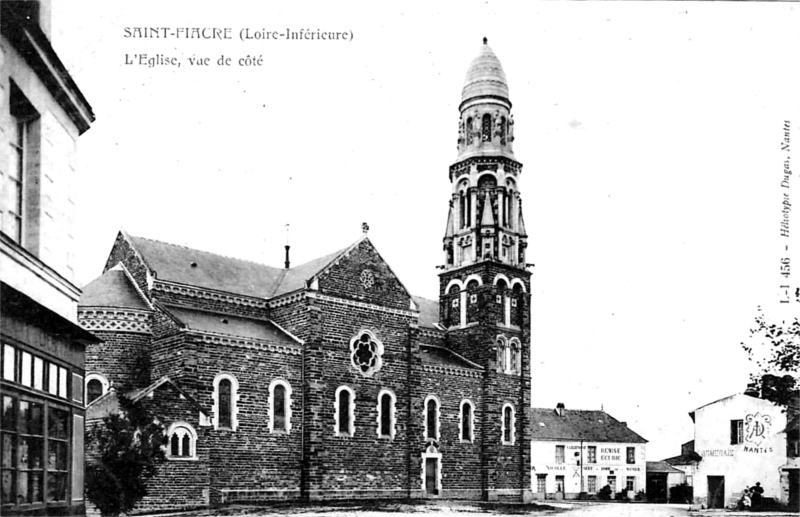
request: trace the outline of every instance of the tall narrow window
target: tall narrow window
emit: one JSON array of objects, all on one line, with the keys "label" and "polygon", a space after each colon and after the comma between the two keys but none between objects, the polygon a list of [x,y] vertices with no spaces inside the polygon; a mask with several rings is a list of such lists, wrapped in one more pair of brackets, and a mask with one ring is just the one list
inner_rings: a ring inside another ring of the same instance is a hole
[{"label": "tall narrow window", "polygon": [[238,391],[239,387],[237,379],[233,376],[229,374],[220,374],[214,380],[214,423],[215,429],[223,429],[236,430],[238,426]]},{"label": "tall narrow window", "polygon": [[467,119],[466,126],[466,132],[467,144],[472,144],[473,140],[473,121],[472,117],[468,117]]},{"label": "tall narrow window", "polygon": [[468,399],[461,402],[461,420],[460,418],[461,429],[460,434],[462,442],[472,442],[474,433],[473,426],[473,408],[472,404]]},{"label": "tall narrow window", "polygon": [[11,122],[8,126],[8,141],[10,145],[8,152],[8,162],[0,165],[0,225],[0,230],[6,234],[19,244],[23,244],[23,236],[26,232],[25,225],[25,191],[29,180],[27,172],[31,170],[31,161],[37,154],[36,138],[33,134],[32,127],[36,122],[39,115],[19,88],[11,81],[10,86],[10,108]]},{"label": "tall narrow window", "polygon": [[597,447],[595,446],[588,446],[587,451],[587,463],[589,463],[593,464],[597,463],[597,458],[596,453]]},{"label": "tall narrow window", "polygon": [[230,428],[232,421],[231,415],[232,405],[232,390],[231,381],[224,379],[219,382],[219,427]]},{"label": "tall narrow window", "polygon": [[274,389],[273,405],[274,409],[274,427],[285,431],[286,423],[286,409],[285,405],[286,397],[286,388],[282,385],[276,385]]},{"label": "tall narrow window", "polygon": [[743,420],[740,419],[736,420],[730,420],[730,435],[731,439],[730,441],[731,445],[741,444],[744,440],[743,441],[744,429]]},{"label": "tall narrow window", "polygon": [[626,450],[626,463],[629,464],[634,464],[635,462],[635,447],[627,447]]},{"label": "tall narrow window", "polygon": [[466,225],[466,206],[465,202],[466,200],[463,190],[459,195],[459,228],[464,228]]},{"label": "tall narrow window", "polygon": [[379,394],[378,399],[378,429],[377,434],[379,438],[394,438],[395,434],[395,396],[390,390],[382,389]]},{"label": "tall narrow window", "polygon": [[502,419],[502,441],[504,445],[513,445],[514,441],[514,428],[515,424],[514,419],[514,412],[513,408],[509,403],[503,406]]},{"label": "tall narrow window", "polygon": [[487,142],[491,141],[492,119],[490,114],[487,113],[483,115],[482,119],[481,138],[483,142]]},{"label": "tall narrow window", "polygon": [[426,399],[425,406],[425,438],[428,439],[439,440],[439,405],[437,400],[434,396],[430,396]]},{"label": "tall narrow window", "polygon": [[103,393],[103,389],[101,381],[98,379],[91,379],[87,384],[87,402],[90,403],[100,397]]},{"label": "tall narrow window", "polygon": [[565,462],[565,446],[563,445],[556,445],[555,452],[555,463],[560,464],[566,463]]},{"label": "tall narrow window", "polygon": [[346,386],[341,386],[336,390],[334,406],[335,411],[334,415],[335,421],[335,434],[338,436],[353,436],[355,429],[354,420],[355,416],[354,393],[352,389]]}]

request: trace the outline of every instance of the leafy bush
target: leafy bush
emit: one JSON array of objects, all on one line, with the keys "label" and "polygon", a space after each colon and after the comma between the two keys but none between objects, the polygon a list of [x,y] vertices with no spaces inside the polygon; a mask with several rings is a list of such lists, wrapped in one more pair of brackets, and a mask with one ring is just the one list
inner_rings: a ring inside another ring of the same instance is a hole
[{"label": "leafy bush", "polygon": [[154,419],[141,402],[133,402],[118,394],[119,412],[104,418],[102,424],[90,430],[87,434],[87,445],[96,451],[97,455],[88,455],[87,462],[85,484],[86,496],[97,508],[103,516],[112,516],[130,512],[141,499],[147,495],[146,482],[156,474],[156,465],[164,459],[164,451],[162,447],[166,442],[164,427]]},{"label": "leafy bush", "polygon": [[691,503],[693,499],[693,487],[686,483],[682,483],[682,484],[671,487],[669,491],[670,495],[669,500],[673,503]]}]

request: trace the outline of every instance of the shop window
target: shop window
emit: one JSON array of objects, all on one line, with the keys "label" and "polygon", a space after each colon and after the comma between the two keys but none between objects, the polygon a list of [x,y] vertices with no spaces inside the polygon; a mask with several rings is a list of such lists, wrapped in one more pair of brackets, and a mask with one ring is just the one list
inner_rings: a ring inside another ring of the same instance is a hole
[{"label": "shop window", "polygon": [[65,501],[67,494],[67,479],[69,470],[67,461],[68,455],[69,431],[68,427],[70,416],[69,411],[51,408],[49,412],[48,425],[48,452],[47,497],[48,501]]},{"label": "shop window", "polygon": [[546,491],[546,474],[537,474],[537,492],[543,495]]},{"label": "shop window", "polygon": [[172,459],[196,459],[196,451],[197,435],[195,430],[190,424],[183,422],[178,422],[170,425],[167,431],[168,443],[168,451],[167,458]]},{"label": "shop window", "polygon": [[629,491],[635,491],[635,477],[631,476],[627,476],[626,479],[626,490]]},{"label": "shop window", "polygon": [[471,401],[467,400],[463,400],[461,404],[460,427],[460,438],[462,442],[472,442],[474,437],[474,407]]},{"label": "shop window", "polygon": [[587,451],[587,463],[591,463],[592,464],[597,463],[597,458],[596,454],[597,448],[596,446],[588,446]]},{"label": "shop window", "polygon": [[515,426],[515,418],[514,409],[510,404],[506,403],[503,407],[502,414],[501,430],[502,442],[503,445],[513,445],[515,438],[514,428]]},{"label": "shop window", "polygon": [[335,436],[343,436],[350,437],[354,435],[355,427],[354,423],[355,411],[355,394],[353,390],[346,386],[342,386],[336,389],[334,406],[335,432]]},{"label": "shop window", "polygon": [[556,445],[555,450],[555,463],[560,464],[566,463],[565,462],[565,446],[563,445]]},{"label": "shop window", "polygon": [[269,427],[271,432],[289,433],[291,430],[291,396],[292,392],[291,387],[286,381],[278,379],[273,381],[270,385],[269,390],[269,400],[270,416]]},{"label": "shop window", "polygon": [[388,390],[384,389],[380,391],[378,399],[378,416],[377,421],[378,425],[377,434],[379,438],[386,438],[393,439],[395,435],[396,418],[395,417],[395,394]]},{"label": "shop window", "polygon": [[237,405],[238,399],[238,381],[234,376],[227,374],[220,374],[215,378],[213,383],[214,391],[213,397],[214,403],[214,423],[215,429],[226,429],[235,431],[238,426],[238,409]]},{"label": "shop window", "polygon": [[635,462],[635,447],[627,447],[626,450],[626,463],[629,464],[634,464]]},{"label": "shop window", "polygon": [[428,439],[439,440],[439,401],[434,396],[430,395],[426,399],[424,407],[425,407],[425,416],[424,420],[425,424],[425,438]]},{"label": "shop window", "polygon": [[743,443],[744,439],[744,425],[743,420],[740,419],[736,420],[730,420],[730,441],[731,445],[735,445]]},{"label": "shop window", "polygon": [[[69,430],[65,424],[59,427],[58,423],[67,412],[53,408],[50,409],[48,438],[50,443],[49,451],[45,450],[45,409],[43,404],[22,400],[9,396],[2,396],[2,423],[0,427],[2,458],[0,465],[2,470],[2,494],[1,504],[27,504],[42,503],[44,499],[44,479],[46,475],[54,477],[57,484],[60,471],[66,471],[66,462],[68,451],[66,444]],[[61,494],[51,486],[49,491],[56,496]],[[64,500],[66,495],[58,499],[49,496],[47,500]]]}]

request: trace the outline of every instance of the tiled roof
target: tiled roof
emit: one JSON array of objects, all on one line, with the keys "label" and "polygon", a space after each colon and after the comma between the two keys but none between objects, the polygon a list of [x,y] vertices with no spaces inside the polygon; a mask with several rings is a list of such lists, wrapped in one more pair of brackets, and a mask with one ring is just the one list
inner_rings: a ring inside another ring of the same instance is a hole
[{"label": "tiled roof", "polygon": [[662,460],[671,465],[691,465],[696,463],[702,460],[702,457],[696,452],[693,451],[688,453],[673,457]]},{"label": "tiled roof", "polygon": [[84,287],[79,303],[83,307],[91,307],[95,306],[140,309],[150,309],[137,291],[124,271],[120,269],[111,269]]},{"label": "tiled roof", "polygon": [[460,368],[482,370],[480,366],[453,352],[446,348],[432,345],[420,345],[421,358],[423,363]]},{"label": "tiled roof", "polygon": [[163,305],[169,313],[191,330],[232,336],[295,346],[300,344],[270,321],[218,313],[168,305]]},{"label": "tiled roof", "polygon": [[646,472],[648,473],[652,472],[663,473],[671,473],[684,474],[684,472],[671,466],[670,464],[665,461],[646,461]]},{"label": "tiled roof", "polygon": [[533,408],[531,420],[532,439],[561,440],[626,443],[646,443],[646,440],[610,415],[603,411],[591,410],[577,410],[565,409],[563,417],[558,415],[554,408]]},{"label": "tiled roof", "polygon": [[150,268],[155,272],[158,279],[167,281],[260,298],[269,298],[290,292],[303,287],[305,282],[323,269],[346,250],[340,250],[308,262],[290,269],[278,268],[177,245],[134,236],[129,236],[130,240]]},{"label": "tiled roof", "polygon": [[419,325],[423,327],[433,328],[437,328],[436,325],[439,320],[439,302],[416,296],[411,296],[419,309]]}]

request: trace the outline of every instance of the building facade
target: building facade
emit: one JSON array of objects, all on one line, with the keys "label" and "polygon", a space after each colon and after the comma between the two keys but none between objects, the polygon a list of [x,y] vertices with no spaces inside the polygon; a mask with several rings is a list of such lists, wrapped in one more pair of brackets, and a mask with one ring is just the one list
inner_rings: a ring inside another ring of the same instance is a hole
[{"label": "building facade", "polygon": [[710,508],[735,507],[744,489],[760,483],[764,491],[763,497],[787,504],[791,501],[797,502],[798,479],[797,446],[791,439],[792,433],[785,409],[767,400],[746,394],[736,394],[703,406],[690,413],[695,425],[695,451],[701,459],[697,462],[693,484],[695,502]]},{"label": "building facade", "polygon": [[449,168],[453,188],[444,243],[445,256],[438,302],[411,296],[369,240],[365,224],[362,237],[344,249],[297,267],[276,268],[119,233],[101,277],[86,287],[78,312],[81,324],[104,340],[87,351],[88,418],[96,423],[116,407],[113,399],[122,395],[145,402],[168,429],[167,457],[140,508],[154,510],[195,507],[240,501],[353,498],[407,498],[440,497],[489,500],[530,498],[528,414],[530,403],[530,277],[525,264],[526,237],[519,194],[520,163],[512,156],[513,120],[504,71],[486,43],[469,67],[460,105],[457,161]]},{"label": "building facade", "polygon": [[555,409],[533,408],[531,418],[531,488],[535,499],[559,499],[596,498],[604,486],[609,486],[611,499],[621,492],[625,492],[625,497],[633,498],[637,492],[646,491],[646,440],[628,428],[626,424],[615,419],[603,411],[567,409],[560,403]]},{"label": "building facade", "polygon": [[0,7],[0,193],[0,316],[2,418],[0,464],[0,512],[4,515],[66,515],[83,513],[84,349],[96,339],[77,324],[77,307],[80,291],[73,283],[73,228],[76,142],[80,134],[86,131],[94,119],[93,111],[50,45],[49,2],[20,2],[2,1]]}]

